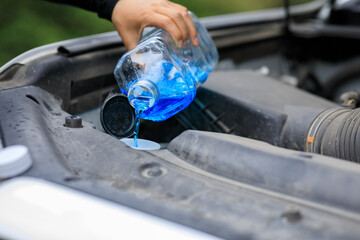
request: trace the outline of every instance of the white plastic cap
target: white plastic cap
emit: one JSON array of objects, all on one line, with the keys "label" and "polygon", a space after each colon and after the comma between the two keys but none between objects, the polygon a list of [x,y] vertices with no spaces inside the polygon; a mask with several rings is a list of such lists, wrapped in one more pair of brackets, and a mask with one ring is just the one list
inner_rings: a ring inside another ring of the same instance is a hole
[{"label": "white plastic cap", "polygon": [[141,139],[137,139],[138,147],[135,147],[134,144],[134,139],[132,138],[124,138],[120,140],[130,147],[139,150],[159,150],[160,148],[160,144],[157,143],[149,140]]},{"label": "white plastic cap", "polygon": [[1,150],[0,151],[0,179],[3,178],[7,178],[16,176],[21,174],[30,168],[32,164],[32,160],[27,147],[23,145],[16,145],[8,147],[7,147]]}]

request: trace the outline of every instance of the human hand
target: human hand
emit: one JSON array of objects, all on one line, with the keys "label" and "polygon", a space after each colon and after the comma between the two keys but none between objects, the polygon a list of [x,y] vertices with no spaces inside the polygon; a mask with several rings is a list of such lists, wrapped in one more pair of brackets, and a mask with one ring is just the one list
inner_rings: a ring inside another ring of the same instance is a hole
[{"label": "human hand", "polygon": [[142,30],[146,27],[153,26],[164,29],[165,31],[169,32],[172,37],[178,45],[179,47],[183,47],[189,36],[194,46],[198,46],[199,42],[197,36],[197,32],[191,17],[188,12],[187,8],[175,3],[173,3],[167,0],[119,0],[115,6],[112,15],[112,21],[115,27],[122,39],[126,48],[130,50],[138,44]]}]

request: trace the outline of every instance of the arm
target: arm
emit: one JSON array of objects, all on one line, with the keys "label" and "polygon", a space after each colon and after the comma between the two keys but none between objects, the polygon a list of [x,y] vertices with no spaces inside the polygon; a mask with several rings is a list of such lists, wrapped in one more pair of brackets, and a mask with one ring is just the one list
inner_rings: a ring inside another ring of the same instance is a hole
[{"label": "arm", "polygon": [[98,13],[98,16],[106,19],[111,20],[112,13],[115,6],[118,1],[119,0],[46,0],[53,2],[66,4],[78,7],[94,12]]}]

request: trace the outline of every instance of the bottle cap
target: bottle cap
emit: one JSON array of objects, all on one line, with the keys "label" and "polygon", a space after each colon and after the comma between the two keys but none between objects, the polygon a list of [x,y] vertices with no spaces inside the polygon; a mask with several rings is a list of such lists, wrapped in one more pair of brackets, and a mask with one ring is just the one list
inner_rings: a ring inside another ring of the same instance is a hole
[{"label": "bottle cap", "polygon": [[103,104],[101,110],[100,117],[101,123],[105,131],[111,135],[117,138],[129,137],[134,133],[135,127],[135,112],[134,108],[130,105],[126,96],[120,92],[112,91],[107,98]]},{"label": "bottle cap", "polygon": [[32,164],[32,160],[27,147],[23,145],[13,145],[15,146],[10,146],[0,150],[0,179],[3,179],[7,178],[14,177],[21,174],[30,168]]}]

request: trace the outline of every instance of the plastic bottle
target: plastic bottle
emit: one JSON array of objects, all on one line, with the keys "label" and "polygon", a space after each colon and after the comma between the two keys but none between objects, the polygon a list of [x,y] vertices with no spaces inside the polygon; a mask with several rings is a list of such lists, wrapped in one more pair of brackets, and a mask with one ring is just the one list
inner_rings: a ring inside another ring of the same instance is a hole
[{"label": "plastic bottle", "polygon": [[169,33],[161,29],[156,28],[147,34],[143,36],[138,46],[123,55],[119,61],[114,71],[114,74],[120,88],[121,92],[127,95],[129,101],[136,111],[141,111],[140,118],[156,121],[161,121],[165,120],[179,112],[188,106],[192,101],[196,94],[196,89],[208,79],[208,74],[213,70],[218,60],[218,53],[214,43],[206,29],[194,14],[190,13],[194,21],[198,34],[200,46],[194,47],[189,38],[184,48],[179,48],[171,37]]}]

